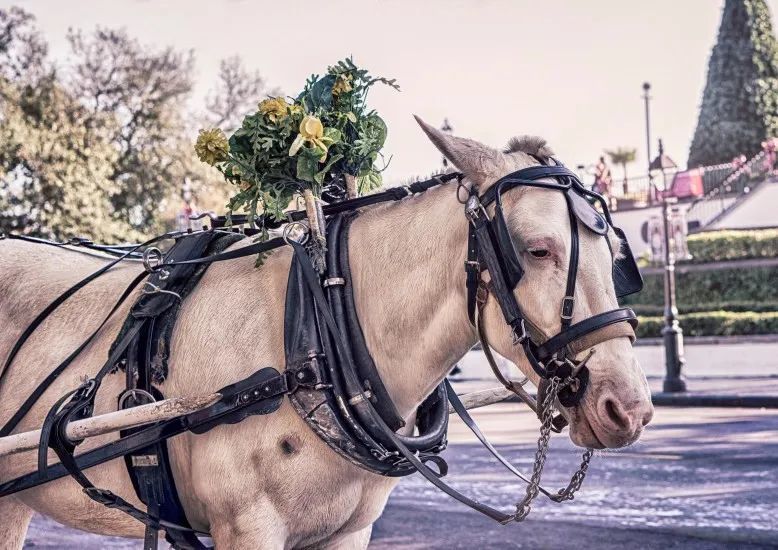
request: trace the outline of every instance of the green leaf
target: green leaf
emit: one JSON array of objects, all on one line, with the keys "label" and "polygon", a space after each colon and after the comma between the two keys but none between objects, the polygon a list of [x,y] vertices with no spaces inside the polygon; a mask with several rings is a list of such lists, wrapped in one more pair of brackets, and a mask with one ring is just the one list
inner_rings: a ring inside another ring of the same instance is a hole
[{"label": "green leaf", "polygon": [[332,101],[333,97],[332,90],[337,78],[337,75],[327,75],[320,78],[314,82],[307,93],[303,92],[302,97],[309,112],[316,112],[320,110],[329,110],[332,105]]},{"label": "green leaf", "polygon": [[311,182],[316,182],[315,177],[318,169],[319,161],[319,157],[315,155],[314,150],[302,148],[297,159],[296,175],[299,180]]},{"label": "green leaf", "polygon": [[336,128],[332,127],[328,127],[324,129],[324,137],[331,139],[333,143],[336,143],[342,140],[342,133]]},{"label": "green leaf", "polygon": [[343,154],[335,154],[330,157],[327,163],[320,171],[316,173],[315,178],[316,183],[322,184],[327,174],[334,164],[343,158]]},{"label": "green leaf", "polygon": [[385,123],[381,117],[376,114],[371,114],[367,120],[370,138],[373,142],[377,150],[383,146],[387,136],[387,128]]},{"label": "green leaf", "polygon": [[361,194],[368,192],[378,187],[382,184],[382,178],[381,174],[373,170],[372,170],[365,175],[357,177],[357,184],[360,195]]}]

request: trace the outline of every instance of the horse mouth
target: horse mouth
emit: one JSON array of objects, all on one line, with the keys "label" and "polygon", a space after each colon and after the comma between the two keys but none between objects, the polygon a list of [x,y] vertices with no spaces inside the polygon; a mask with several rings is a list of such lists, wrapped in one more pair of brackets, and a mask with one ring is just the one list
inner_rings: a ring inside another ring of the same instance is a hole
[{"label": "horse mouth", "polygon": [[586,415],[581,412],[576,411],[574,421],[571,425],[570,438],[575,445],[586,448],[598,449],[604,449],[608,447],[598,436],[595,430]]}]

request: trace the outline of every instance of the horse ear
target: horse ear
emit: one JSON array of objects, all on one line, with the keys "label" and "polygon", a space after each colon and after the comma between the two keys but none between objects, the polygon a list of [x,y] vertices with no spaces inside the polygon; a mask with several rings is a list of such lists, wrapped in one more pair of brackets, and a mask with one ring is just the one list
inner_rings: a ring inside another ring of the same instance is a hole
[{"label": "horse ear", "polygon": [[417,122],[428,137],[443,155],[455,166],[478,185],[491,179],[496,175],[498,176],[504,172],[506,167],[506,159],[502,152],[470,139],[454,136],[444,132],[426,123],[419,117],[414,115]]}]

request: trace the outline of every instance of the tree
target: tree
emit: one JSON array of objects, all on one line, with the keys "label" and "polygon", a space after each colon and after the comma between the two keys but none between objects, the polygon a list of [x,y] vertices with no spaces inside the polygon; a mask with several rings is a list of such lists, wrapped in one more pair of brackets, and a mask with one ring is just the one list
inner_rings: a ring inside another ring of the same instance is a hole
[{"label": "tree", "polygon": [[[135,239],[171,228],[180,204],[180,195],[185,178],[191,180],[196,202],[208,209],[223,210],[230,192],[220,173],[196,160],[192,147],[197,129],[204,124],[206,115],[188,108],[193,78],[194,55],[190,52],[178,52],[170,48],[155,49],[145,46],[122,31],[99,28],[89,35],[73,30],[68,35],[72,55],[60,69],[47,60],[47,45],[35,27],[33,16],[20,8],[0,9],[0,231],[13,231],[60,239],[78,235],[109,242]],[[265,82],[258,73],[247,71],[236,57],[223,61],[218,87],[208,98],[207,117],[219,117],[220,124],[229,125],[248,111],[256,110],[255,102],[261,97]]]},{"label": "tree", "polygon": [[18,8],[0,11],[0,157],[0,231],[20,231],[39,236],[59,238],[84,234],[101,240],[114,241],[132,234],[128,226],[115,216],[108,197],[117,189],[107,173],[116,154],[111,144],[90,133],[85,123],[88,114],[82,106],[61,84],[53,67],[46,62],[46,45],[34,25],[34,17]]},{"label": "tree", "polygon": [[771,15],[765,0],[726,0],[716,44],[713,49],[709,62],[707,80],[703,95],[697,127],[691,144],[688,162],[689,167],[729,162],[739,154],[753,155],[760,149],[760,143],[767,138],[778,134],[778,42],[772,27]]},{"label": "tree", "polygon": [[[193,83],[192,75],[194,63],[193,52],[181,53],[169,48],[155,51],[130,38],[124,30],[97,29],[90,37],[78,31],[70,31],[68,37],[75,60],[73,69],[69,76],[70,86],[76,96],[94,115],[86,124],[116,146],[118,154],[112,165],[111,179],[120,183],[118,190],[111,198],[114,209],[139,229],[152,229],[157,221],[160,204],[169,195],[172,186],[182,184],[180,138],[186,131],[186,114],[180,106],[188,99]],[[112,115],[114,124],[102,124],[106,114]]]},{"label": "tree", "polygon": [[205,120],[208,126],[218,127],[228,133],[234,131],[240,124],[245,115],[256,110],[258,101],[263,93],[271,95],[281,95],[277,88],[266,92],[266,83],[258,71],[250,72],[244,68],[241,59],[237,56],[221,60],[216,88],[211,92],[206,100],[206,112]]},{"label": "tree", "polygon": [[606,151],[612,163],[620,165],[622,167],[623,177],[623,187],[625,194],[627,191],[627,164],[635,161],[636,155],[636,149],[631,148],[620,147],[613,151]]}]

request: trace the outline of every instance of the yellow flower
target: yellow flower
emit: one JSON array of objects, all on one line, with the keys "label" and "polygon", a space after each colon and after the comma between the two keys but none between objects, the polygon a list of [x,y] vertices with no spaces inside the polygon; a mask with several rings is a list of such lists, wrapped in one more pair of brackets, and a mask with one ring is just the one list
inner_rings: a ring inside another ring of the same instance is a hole
[{"label": "yellow flower", "polygon": [[258,106],[260,113],[264,115],[273,122],[277,122],[284,119],[288,114],[288,109],[289,107],[284,98],[278,97],[276,98],[271,98],[261,101]]},{"label": "yellow flower", "polygon": [[303,114],[304,110],[302,106],[298,104],[293,104],[289,106],[289,111],[291,115]]},{"label": "yellow flower", "polygon": [[212,129],[200,129],[198,137],[195,146],[195,152],[200,160],[210,165],[214,165],[219,162],[227,159],[229,151],[229,144],[226,136],[222,130],[216,128]]},{"label": "yellow flower", "polygon": [[352,84],[353,78],[352,74],[343,73],[338,75],[338,76],[332,90],[333,95],[336,96],[342,93],[351,91],[353,88]]},{"label": "yellow flower", "polygon": [[306,115],[302,120],[299,127],[299,133],[292,145],[289,151],[289,156],[294,156],[305,143],[309,143],[313,146],[325,151],[320,159],[323,161],[326,157],[328,142],[332,143],[330,139],[324,137],[324,129],[322,123],[317,117],[310,115]]}]

